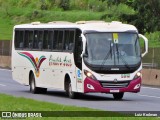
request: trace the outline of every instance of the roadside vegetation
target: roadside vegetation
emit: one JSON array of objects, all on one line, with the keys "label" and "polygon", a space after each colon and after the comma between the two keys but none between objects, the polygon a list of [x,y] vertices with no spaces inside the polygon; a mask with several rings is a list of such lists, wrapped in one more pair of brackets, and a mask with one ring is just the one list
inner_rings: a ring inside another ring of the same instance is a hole
[{"label": "roadside vegetation", "polygon": [[102,20],[107,22],[114,21],[122,21],[123,23],[127,23],[135,25],[138,29],[140,33],[144,34],[148,37],[149,41],[149,47],[160,47],[160,21],[159,23],[160,15],[160,0],[121,0],[122,1],[116,0],[0,0],[0,40],[12,40],[12,30],[14,25],[18,24],[29,23],[35,21],[47,22],[54,21],[67,21],[74,22],[82,20]]},{"label": "roadside vegetation", "polygon": [[[14,97],[9,95],[1,94],[0,95],[0,110],[7,111],[23,111],[21,112],[26,111],[30,112],[33,111],[38,112],[38,111],[42,112],[43,111],[73,111],[73,114],[76,111],[81,111],[85,112],[86,110],[86,113],[91,114],[87,111],[95,111],[95,114],[98,114],[99,110],[87,108],[81,107],[70,106],[57,104],[53,103],[44,102],[42,101],[38,101],[30,99],[19,97]],[[115,112],[112,112],[106,111],[106,115],[112,116],[114,117],[83,117],[83,115],[79,115],[79,117],[55,117],[49,118],[45,117],[41,118],[34,118],[35,119],[39,120],[40,119],[48,119],[69,120],[114,120],[122,120],[126,119],[127,120],[129,119],[134,120],[135,118],[133,117],[127,117],[128,115],[123,114]],[[143,117],[137,117],[136,116],[136,120],[148,120],[157,119],[159,118]],[[29,119],[33,119],[33,118],[32,118]],[[28,119],[30,118],[26,118]],[[126,118],[123,118],[124,117]]]}]

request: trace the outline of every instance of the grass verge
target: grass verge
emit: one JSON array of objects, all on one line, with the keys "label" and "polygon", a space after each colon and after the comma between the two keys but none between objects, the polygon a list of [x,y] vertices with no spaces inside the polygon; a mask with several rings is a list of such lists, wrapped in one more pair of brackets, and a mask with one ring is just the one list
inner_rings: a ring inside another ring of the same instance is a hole
[{"label": "grass verge", "polygon": [[[99,110],[82,107],[78,107],[72,106],[62,105],[54,103],[50,103],[46,102],[38,101],[30,99],[28,99],[20,97],[14,97],[9,95],[1,94],[0,95],[0,111],[23,111],[29,111],[29,112],[33,111],[40,112],[45,111],[52,112],[57,114],[58,114],[61,116],[60,113],[64,114],[75,114],[75,116],[73,115],[74,117],[52,117],[34,118],[26,118],[29,119],[38,119],[36,120],[43,119],[47,119],[68,120],[78,120],[76,119],[84,120],[88,120],[92,119],[99,120],[122,120],[127,119],[125,120],[132,119],[134,120],[135,118],[135,117],[128,117],[128,115],[126,115],[114,112],[104,111],[99,111]],[[137,120],[150,120],[155,119],[157,118],[136,117],[136,119]],[[106,116],[100,117],[102,116],[96,117],[95,118],[96,114],[100,114],[103,112],[107,113],[106,114]],[[84,115],[90,114],[92,113],[94,117],[82,117],[84,116],[79,114],[86,114]],[[78,112],[78,117],[76,117],[76,115]],[[107,116],[114,116],[112,117],[105,117]],[[59,113],[57,112],[58,110],[59,112]],[[65,112],[66,110],[66,113]]]}]

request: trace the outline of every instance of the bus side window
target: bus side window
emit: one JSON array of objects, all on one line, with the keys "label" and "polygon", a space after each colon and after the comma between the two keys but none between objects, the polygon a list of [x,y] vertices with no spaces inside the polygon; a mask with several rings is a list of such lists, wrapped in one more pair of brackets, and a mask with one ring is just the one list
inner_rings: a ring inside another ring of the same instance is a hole
[{"label": "bus side window", "polygon": [[24,48],[29,48],[29,31],[27,30],[26,29],[25,33],[24,46]]},{"label": "bus side window", "polygon": [[69,30],[65,30],[64,37],[64,41],[63,50],[69,50]]},{"label": "bus side window", "polygon": [[19,30],[16,30],[15,33],[15,48],[18,49],[16,48],[21,49],[23,49],[24,45],[23,41],[24,37],[24,32]]},{"label": "bus side window", "polygon": [[66,50],[73,51],[74,47],[74,42],[75,34],[74,30],[66,30],[64,36],[64,43],[63,50]]},{"label": "bus side window", "polygon": [[70,31],[69,42],[69,50],[73,51],[74,47],[75,32],[74,31]]},{"label": "bus side window", "polygon": [[54,36],[53,43],[52,47],[53,45],[53,49],[54,51],[57,47],[58,41],[57,43],[58,39],[58,31],[56,30],[54,30]]},{"label": "bus side window", "polygon": [[59,32],[58,36],[59,34],[58,39],[58,50],[62,50],[63,44],[63,40],[64,32],[63,31],[59,31]]},{"label": "bus side window", "polygon": [[52,48],[53,36],[53,31],[49,31],[48,38],[48,43],[47,47],[50,51]]},{"label": "bus side window", "polygon": [[25,33],[24,46],[25,49],[32,49],[33,47],[33,31],[26,30]]},{"label": "bus side window", "polygon": [[33,39],[34,41],[33,35],[33,31],[29,31],[29,38],[28,36],[29,40],[28,38],[29,44],[29,49],[32,49],[33,47]]},{"label": "bus side window", "polygon": [[42,40],[42,42],[40,39],[40,43],[41,41],[43,45],[42,44],[43,48],[43,49],[47,50],[51,50],[52,48],[53,32],[54,31],[51,31],[45,30],[44,33]]},{"label": "bus side window", "polygon": [[37,48],[40,50],[42,50],[43,42],[43,31],[38,31],[38,35],[37,44]]},{"label": "bus side window", "polygon": [[36,30],[35,29],[34,34],[33,47],[35,49],[37,49],[38,35],[38,31]]},{"label": "bus side window", "polygon": [[53,46],[53,50],[62,50],[63,44],[63,38],[64,32],[61,30],[55,30],[54,33],[54,37]]},{"label": "bus side window", "polygon": [[43,47],[43,49],[48,49],[48,31],[46,30],[45,29],[44,34]]}]

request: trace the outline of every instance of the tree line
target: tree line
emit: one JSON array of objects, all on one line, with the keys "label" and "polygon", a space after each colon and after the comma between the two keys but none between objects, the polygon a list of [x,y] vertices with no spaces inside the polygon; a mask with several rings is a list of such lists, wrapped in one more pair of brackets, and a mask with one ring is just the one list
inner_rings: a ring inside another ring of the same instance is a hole
[{"label": "tree line", "polygon": [[[76,9],[85,10],[89,10],[93,11],[102,12],[106,11],[106,15],[105,13],[101,18],[101,20],[113,20],[118,19],[118,20],[132,24],[133,24],[138,28],[141,33],[152,32],[156,31],[160,31],[160,0],[41,0],[41,8],[42,10],[51,9],[51,8],[56,6],[63,9],[64,11],[69,10]],[[114,10],[116,9],[116,6],[118,10]]]}]

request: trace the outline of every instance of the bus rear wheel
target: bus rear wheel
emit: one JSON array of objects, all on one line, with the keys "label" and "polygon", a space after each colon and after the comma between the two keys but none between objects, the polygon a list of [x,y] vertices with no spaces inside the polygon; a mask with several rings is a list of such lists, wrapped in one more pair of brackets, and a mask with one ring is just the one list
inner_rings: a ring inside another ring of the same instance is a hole
[{"label": "bus rear wheel", "polygon": [[47,92],[47,88],[42,88],[36,87],[36,84],[34,74],[32,74],[30,78],[30,92],[34,94],[41,93],[46,93]]},{"label": "bus rear wheel", "polygon": [[123,92],[121,93],[114,93],[113,96],[115,100],[121,100],[123,98],[124,94]]}]

